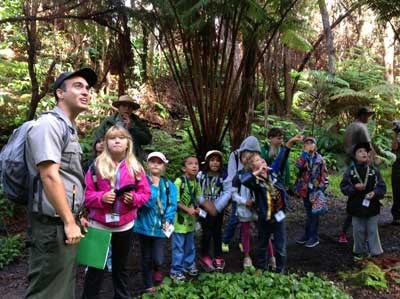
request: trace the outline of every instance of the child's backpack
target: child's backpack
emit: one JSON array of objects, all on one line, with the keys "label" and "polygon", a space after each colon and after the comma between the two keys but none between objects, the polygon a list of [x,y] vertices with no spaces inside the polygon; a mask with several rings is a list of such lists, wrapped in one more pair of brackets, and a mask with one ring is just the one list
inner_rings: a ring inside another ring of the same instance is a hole
[{"label": "child's backpack", "polygon": [[[0,183],[6,198],[16,203],[20,204],[27,205],[32,195],[33,186],[30,186],[30,176],[25,155],[26,140],[29,132],[37,120],[32,120],[24,123],[13,131],[6,145],[5,145],[0,153]],[[61,121],[65,127],[63,138],[64,145],[62,150],[64,151],[68,143],[70,136],[70,130],[67,123],[62,119],[60,115],[53,111],[42,113],[39,117],[47,114],[51,114]]]}]

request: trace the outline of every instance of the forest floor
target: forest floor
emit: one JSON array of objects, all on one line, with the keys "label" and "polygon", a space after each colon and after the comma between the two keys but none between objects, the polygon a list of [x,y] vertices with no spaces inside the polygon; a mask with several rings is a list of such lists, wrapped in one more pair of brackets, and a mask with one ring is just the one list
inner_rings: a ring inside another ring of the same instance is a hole
[{"label": "forest floor", "polygon": [[[295,243],[296,238],[303,232],[304,218],[304,210],[301,202],[297,200],[292,200],[291,209],[287,214],[288,258],[287,268],[289,273],[298,273],[302,275],[308,272],[314,272],[318,275],[332,281],[343,290],[354,298],[370,299],[385,298],[389,299],[400,298],[400,286],[391,275],[387,275],[390,287],[384,291],[377,291],[373,289],[364,287],[357,287],[339,278],[338,272],[357,269],[358,265],[352,259],[352,246],[351,227],[348,233],[349,244],[338,244],[338,234],[345,217],[345,203],[340,200],[334,200],[330,202],[329,213],[321,217],[320,224],[320,245],[314,248],[309,249]],[[28,250],[24,250],[24,255],[16,261],[0,270],[0,297],[9,299],[22,298],[27,285],[27,256]],[[379,219],[379,229],[384,255],[378,259],[378,263],[384,264],[386,260],[400,262],[400,226],[389,225],[391,221],[390,206],[382,207]],[[129,264],[132,294],[136,296],[141,294],[143,286],[140,268],[140,251],[137,237],[135,237],[134,247],[131,254]],[[242,254],[237,246],[232,246],[230,252],[225,255],[226,267],[224,272],[242,272]],[[99,298],[112,298],[113,293],[112,288],[111,273],[106,273]],[[76,291],[77,299],[81,297],[84,278],[84,268],[79,266]],[[166,266],[164,270],[167,274],[170,261],[170,246],[167,246],[166,255]],[[19,224],[14,222],[12,230],[17,231],[25,230],[25,226],[23,222]],[[255,253],[256,233],[253,229],[251,242],[252,246],[252,257]]]}]

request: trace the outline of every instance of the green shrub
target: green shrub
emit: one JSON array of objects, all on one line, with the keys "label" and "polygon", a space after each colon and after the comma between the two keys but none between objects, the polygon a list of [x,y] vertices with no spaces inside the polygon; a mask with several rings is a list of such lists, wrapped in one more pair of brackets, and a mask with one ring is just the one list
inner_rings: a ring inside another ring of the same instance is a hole
[{"label": "green shrub", "polygon": [[[331,299],[336,298],[351,298],[331,283],[333,282],[326,281],[309,272],[304,278],[294,274],[288,275],[284,275],[268,272],[264,272],[252,270],[247,272],[239,273],[226,273],[200,274],[198,281],[174,283],[169,279],[165,279],[164,284],[157,290],[157,298],[179,299],[180,298],[188,299],[205,298],[211,298],[216,299],[221,298],[228,299],[233,298],[238,299],[243,298],[280,298],[284,299],[309,298],[327,298]],[[142,298],[152,298],[151,294],[145,294]]]},{"label": "green shrub", "polygon": [[1,237],[0,240],[0,269],[7,265],[22,254],[22,251],[24,243],[22,237],[18,234],[16,235],[5,237]]},{"label": "green shrub", "polygon": [[178,133],[178,138],[175,138],[165,131],[153,129],[151,132],[153,137],[152,138],[152,144],[144,147],[144,150],[148,153],[155,151],[163,152],[169,161],[166,172],[165,176],[173,181],[178,177],[182,175],[181,165],[184,157],[188,155],[194,155],[196,154],[191,144],[186,135],[186,132],[180,131]]}]

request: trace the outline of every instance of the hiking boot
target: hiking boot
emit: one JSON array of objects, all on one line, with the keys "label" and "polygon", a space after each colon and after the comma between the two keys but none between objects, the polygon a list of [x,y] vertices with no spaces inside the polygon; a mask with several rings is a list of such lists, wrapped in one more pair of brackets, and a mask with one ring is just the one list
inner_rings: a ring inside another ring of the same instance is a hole
[{"label": "hiking boot", "polygon": [[180,273],[172,273],[171,272],[170,277],[173,281],[180,282],[184,282],[186,280],[186,276],[184,274]]},{"label": "hiking boot", "polygon": [[215,258],[213,262],[213,265],[217,271],[222,272],[225,266],[225,262],[223,258]]},{"label": "hiking boot", "polygon": [[163,280],[163,276],[162,272],[158,271],[154,271],[153,274],[153,281],[158,284],[161,284]]},{"label": "hiking boot", "polygon": [[338,242],[342,244],[347,244],[348,242],[348,240],[346,234],[343,232],[342,231],[339,235],[339,239]]},{"label": "hiking boot", "polygon": [[222,243],[222,252],[227,253],[229,252],[229,244],[225,243]]},{"label": "hiking boot", "polygon": [[210,257],[208,256],[204,256],[199,259],[200,265],[204,270],[206,273],[211,272],[215,270],[213,263]]},{"label": "hiking boot", "polygon": [[248,268],[253,267],[252,261],[250,257],[244,257],[243,263],[243,267],[244,269]]},{"label": "hiking boot", "polygon": [[198,276],[199,272],[197,268],[195,267],[193,267],[193,268],[185,270],[185,272],[188,276],[193,277],[194,277]]},{"label": "hiking boot", "polygon": [[310,239],[305,243],[305,247],[310,248],[316,247],[319,243],[319,240],[317,239],[312,238]]},{"label": "hiking boot", "polygon": [[302,237],[296,240],[297,245],[298,244],[302,244],[300,245],[305,244],[306,244],[306,243],[308,240],[309,239],[305,236],[307,235],[303,235]]}]

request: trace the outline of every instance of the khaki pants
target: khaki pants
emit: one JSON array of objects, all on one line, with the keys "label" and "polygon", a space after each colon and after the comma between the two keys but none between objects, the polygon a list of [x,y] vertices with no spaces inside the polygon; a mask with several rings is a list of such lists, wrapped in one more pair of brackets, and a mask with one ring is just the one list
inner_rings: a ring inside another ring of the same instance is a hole
[{"label": "khaki pants", "polygon": [[66,245],[64,239],[64,228],[60,219],[50,217],[34,213],[31,215],[32,237],[32,244],[30,249],[29,266],[28,281],[29,285],[26,294],[26,298],[49,298],[66,299],[75,298],[76,257],[78,245]]}]

